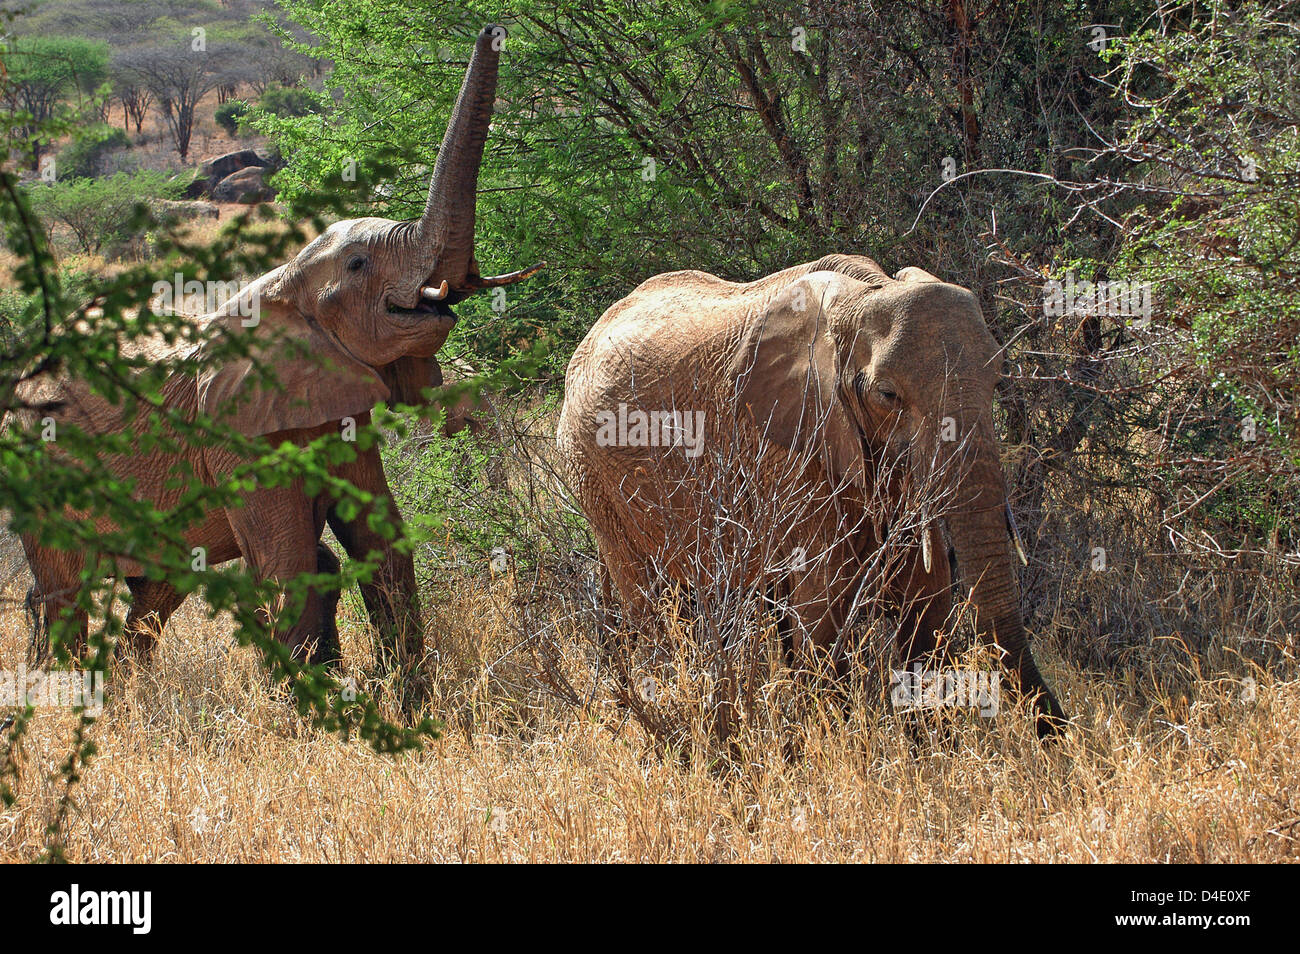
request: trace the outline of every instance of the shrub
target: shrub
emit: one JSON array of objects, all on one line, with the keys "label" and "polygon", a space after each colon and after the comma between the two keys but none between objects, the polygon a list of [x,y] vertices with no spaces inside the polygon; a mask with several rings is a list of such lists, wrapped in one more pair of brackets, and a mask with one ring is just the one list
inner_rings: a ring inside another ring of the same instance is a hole
[{"label": "shrub", "polygon": [[[7,353],[15,348],[40,326],[44,319],[43,299],[39,293],[30,293],[18,287],[5,287],[0,290],[0,349]],[[71,300],[78,301],[90,299],[101,278],[82,263],[67,263],[57,270],[58,285]]]},{"label": "shrub", "polygon": [[216,107],[214,116],[217,123],[232,137],[238,133],[243,118],[248,112],[250,104],[241,100],[230,100]]},{"label": "shrub", "polygon": [[130,139],[124,130],[102,123],[85,131],[59,153],[56,168],[60,176],[72,178],[95,177],[109,173],[115,154],[130,147]]},{"label": "shrub", "polygon": [[36,186],[30,190],[30,202],[48,230],[60,224],[70,231],[77,246],[83,252],[94,253],[125,241],[139,224],[136,208],[151,198],[174,198],[177,192],[177,184],[168,182],[165,174],[155,171],[140,171],[133,173],[119,172],[110,177],[99,179],[82,178],[61,180],[50,185]]},{"label": "shrub", "polygon": [[301,89],[272,85],[266,89],[257,104],[268,113],[282,118],[299,117],[318,112],[319,108],[313,97],[306,91]]}]

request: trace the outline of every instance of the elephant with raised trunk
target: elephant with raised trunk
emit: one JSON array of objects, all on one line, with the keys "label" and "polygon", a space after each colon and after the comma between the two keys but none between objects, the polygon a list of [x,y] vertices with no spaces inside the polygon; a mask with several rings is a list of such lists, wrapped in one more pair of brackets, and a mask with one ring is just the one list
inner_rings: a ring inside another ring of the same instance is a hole
[{"label": "elephant with raised trunk", "polygon": [[[436,355],[457,321],[449,306],[475,291],[521,280],[534,269],[489,278],[481,276],[474,254],[477,176],[495,100],[501,29],[489,26],[480,33],[435,165],[423,214],[414,222],[364,218],[334,223],[291,261],[262,276],[221,309],[198,320],[211,334],[162,388],[165,404],[186,414],[204,413],[245,435],[303,444],[325,435],[341,435],[345,419],[364,427],[376,402],[420,403],[423,389],[441,383]],[[184,532],[187,546],[202,549],[210,566],[243,556],[259,578],[283,582],[305,573],[326,572],[338,562],[318,541],[327,521],[351,558],[381,554],[379,569],[361,591],[371,620],[401,657],[419,658],[422,635],[412,559],[371,528],[365,511],[352,520],[341,520],[328,496],[308,496],[301,481],[290,486],[257,488],[245,494],[239,505],[211,512]],[[189,442],[180,455],[149,451],[103,461],[115,477],[133,479],[137,496],[165,512],[178,502],[177,474],[188,472],[209,483],[228,475],[243,459],[222,444]],[[131,417],[81,382],[44,376],[25,381],[19,393],[27,420],[51,414],[59,425],[70,421],[89,434],[140,430],[148,426],[143,416]],[[35,577],[32,607],[49,616],[77,612],[70,600],[91,554],[48,549],[29,535],[22,540]],[[125,636],[138,655],[148,655],[152,635],[184,599],[168,582],[146,579],[141,564],[119,555],[116,565],[133,593]],[[336,653],[332,594],[312,592],[300,617],[282,624],[276,635],[302,659],[329,661]],[[377,447],[331,469],[395,513]],[[227,336],[248,336],[248,357],[223,358],[207,342]]]},{"label": "elephant with raised trunk", "polygon": [[[654,276],[606,311],[581,343],[569,365],[557,440],[572,469],[575,491],[593,527],[604,571],[635,630],[654,625],[657,595],[670,585],[734,592],[740,586],[778,601],[793,650],[832,647],[844,635],[864,594],[887,601],[900,620],[897,639],[906,664],[945,656],[943,630],[952,609],[952,577],[941,525],[946,525],[959,574],[969,587],[979,636],[999,647],[1016,688],[1034,697],[1040,736],[1059,730],[1066,717],[1035,663],[1022,621],[1011,542],[1023,553],[1014,529],[991,411],[1002,355],[971,292],[910,267],[891,277],[866,256],[833,255],[747,283],[730,283],[698,270]],[[887,540],[895,560],[881,562]]]}]

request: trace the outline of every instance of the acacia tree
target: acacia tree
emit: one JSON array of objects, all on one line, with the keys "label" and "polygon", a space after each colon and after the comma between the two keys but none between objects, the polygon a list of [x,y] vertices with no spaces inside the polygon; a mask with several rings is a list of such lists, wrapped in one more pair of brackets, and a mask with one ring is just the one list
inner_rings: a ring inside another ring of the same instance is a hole
[{"label": "acacia tree", "polygon": [[117,62],[123,76],[133,78],[134,83],[149,92],[166,121],[175,147],[182,161],[188,157],[197,103],[210,91],[226,83],[231,72],[232,52],[225,44],[203,44],[201,50],[187,37],[174,43],[139,47],[123,53]]},{"label": "acacia tree", "polygon": [[69,96],[76,94],[87,96],[95,92],[105,78],[108,59],[108,47],[104,43],[79,37],[37,36],[13,38],[0,53],[5,67],[0,79],[0,93],[11,115],[24,117],[11,129],[11,135],[26,141],[30,149],[32,169],[38,169],[46,142],[39,133]]},{"label": "acacia tree", "polygon": [[[945,158],[959,174],[982,164],[1070,178],[1087,171],[1066,147],[1113,123],[1121,111],[1091,75],[1105,69],[1082,27],[1095,15],[1113,23],[1136,19],[1124,1],[1087,13],[1045,1],[1013,10],[993,1],[891,5],[885,18],[843,0],[741,2],[703,7],[674,0],[518,4],[507,23],[509,49],[491,150],[511,161],[485,164],[483,183],[502,213],[485,219],[485,241],[564,262],[547,328],[575,343],[594,315],[652,273],[702,266],[727,278],[747,279],[835,251],[861,250],[896,266],[918,261],[973,288],[1003,337],[1012,338],[1023,315],[1000,308],[994,294],[1008,269],[992,262],[984,234],[993,207],[1013,256],[1041,259],[1067,241],[1076,254],[1102,254],[1110,239],[1095,217],[1074,218],[1073,209],[1015,176],[977,178],[938,195],[914,229],[916,213],[929,192],[944,182]],[[471,2],[446,5],[437,24],[398,0],[341,6],[310,0],[286,0],[284,7],[313,38],[297,48],[335,64],[326,81],[335,105],[326,120],[259,120],[277,138],[290,164],[277,181],[292,194],[347,160],[393,144],[419,156],[455,90],[452,36],[503,12]],[[403,211],[419,206],[418,169],[391,186],[390,204]],[[374,199],[357,193],[359,209]]]},{"label": "acacia tree", "polygon": [[124,68],[119,55],[115,57],[112,65],[114,74],[113,83],[114,94],[123,111],[123,129],[129,131],[129,126],[134,123],[136,134],[140,133],[149,108],[152,103],[153,95],[149,88],[141,82],[137,74]]}]

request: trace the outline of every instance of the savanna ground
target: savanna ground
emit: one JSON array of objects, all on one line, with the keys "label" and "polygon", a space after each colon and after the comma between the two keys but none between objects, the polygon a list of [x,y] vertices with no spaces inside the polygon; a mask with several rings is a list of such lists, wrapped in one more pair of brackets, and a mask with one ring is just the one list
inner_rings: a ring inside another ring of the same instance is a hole
[{"label": "savanna ground", "polygon": [[[1053,585],[1038,591],[1036,653],[1075,721],[1066,739],[1046,747],[1037,742],[1026,709],[1003,700],[1002,713],[990,721],[945,710],[922,730],[890,709],[884,677],[857,686],[844,706],[826,686],[801,689],[800,703],[747,722],[725,755],[710,747],[699,709],[686,706],[680,746],[666,751],[592,679],[575,706],[554,692],[536,648],[546,638],[566,674],[590,673],[591,643],[564,587],[590,584],[522,566],[518,550],[493,571],[489,550],[449,528],[422,550],[431,696],[428,710],[447,722],[444,735],[419,753],[391,756],[312,730],[264,677],[254,650],[234,645],[230,624],[193,599],[167,624],[153,668],[116,673],[105,710],[91,732],[100,752],[75,788],[61,839],[69,859],[79,861],[687,861],[1276,862],[1296,859],[1300,827],[1300,772],[1294,752],[1300,733],[1300,684],[1290,672],[1295,640],[1281,626],[1266,573],[1208,573],[1184,579],[1172,602],[1142,596],[1172,571],[1167,562],[1105,573],[1073,571],[1038,551],[1027,576],[1040,571]],[[0,816],[0,860],[24,861],[42,854],[64,787],[57,768],[67,754],[72,715],[40,709],[23,743],[17,802]],[[25,657],[30,629],[20,604],[29,579],[19,546],[9,538],[0,561],[0,667],[15,669]],[[539,488],[517,460],[498,460],[497,483],[459,464],[443,487],[446,507],[471,498],[505,503]],[[340,604],[345,669],[387,700],[393,695],[374,671],[372,635],[355,593]],[[424,435],[392,461],[404,486],[431,442],[456,455],[462,442]],[[1102,626],[1152,634],[1124,645],[1095,635]],[[1247,662],[1247,657],[1276,659],[1268,670]],[[524,517],[542,529],[546,516]]]}]

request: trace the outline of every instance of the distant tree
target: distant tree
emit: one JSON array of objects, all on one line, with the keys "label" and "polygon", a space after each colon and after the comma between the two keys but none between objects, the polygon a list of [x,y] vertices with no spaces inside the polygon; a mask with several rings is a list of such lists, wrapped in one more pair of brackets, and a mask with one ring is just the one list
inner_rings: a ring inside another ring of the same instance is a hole
[{"label": "distant tree", "polygon": [[78,37],[39,36],[13,38],[3,51],[4,72],[0,77],[0,94],[11,113],[26,113],[28,120],[14,127],[20,138],[26,140],[31,152],[32,169],[38,168],[46,142],[35,131],[52,118],[68,96],[92,94],[105,80],[109,55],[107,43]]},{"label": "distant tree", "polygon": [[[138,135],[142,130],[143,122],[153,98],[151,91],[132,72],[114,76],[114,94],[123,111],[123,129],[129,131],[129,125],[133,124]],[[118,66],[116,57],[113,66]]]},{"label": "distant tree", "polygon": [[[234,15],[225,11],[212,0],[59,0],[53,3],[44,3],[24,15],[19,23],[22,32],[30,34],[49,33],[84,36],[104,40],[116,48],[135,45],[152,36],[157,36],[163,23],[178,24],[202,23],[209,25],[221,20],[232,19]],[[246,10],[241,17],[246,21],[253,10]]]},{"label": "distant tree", "polygon": [[150,92],[167,123],[175,147],[182,160],[188,158],[197,103],[209,92],[227,82],[231,72],[228,56],[231,52],[220,45],[207,44],[203,50],[194,50],[188,40],[179,40],[173,44],[139,47],[124,53],[120,59],[123,71]]},{"label": "distant tree", "polygon": [[312,71],[315,60],[285,46],[277,40],[273,42],[269,50],[264,71],[267,83],[274,83],[288,87],[298,85],[306,74]]}]

